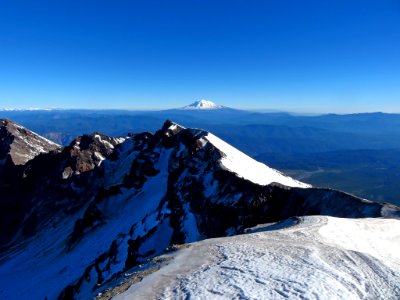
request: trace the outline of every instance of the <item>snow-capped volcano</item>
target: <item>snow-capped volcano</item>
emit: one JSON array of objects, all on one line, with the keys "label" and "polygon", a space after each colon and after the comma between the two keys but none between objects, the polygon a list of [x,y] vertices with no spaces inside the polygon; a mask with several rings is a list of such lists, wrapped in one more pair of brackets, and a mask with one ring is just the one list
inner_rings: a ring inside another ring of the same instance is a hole
[{"label": "snow-capped volcano", "polygon": [[182,109],[187,110],[209,110],[222,109],[226,107],[219,105],[218,105],[213,102],[208,100],[202,99],[182,108]]},{"label": "snow-capped volcano", "polygon": [[[163,254],[173,246],[212,238],[243,233],[245,229],[260,224],[279,221],[295,216],[314,215],[318,214],[350,218],[375,217],[400,217],[400,208],[388,204],[376,203],[333,190],[315,188],[291,178],[263,164],[257,162],[205,130],[184,127],[167,120],[155,134],[147,132],[114,138],[97,133],[78,137],[68,146],[42,153],[15,167],[12,179],[6,172],[7,183],[0,182],[0,291],[0,299],[90,299],[106,288],[116,284],[118,278],[147,263],[152,264],[154,258]],[[29,132],[17,126],[22,140]],[[39,136],[33,134],[32,139],[43,142]]]}]

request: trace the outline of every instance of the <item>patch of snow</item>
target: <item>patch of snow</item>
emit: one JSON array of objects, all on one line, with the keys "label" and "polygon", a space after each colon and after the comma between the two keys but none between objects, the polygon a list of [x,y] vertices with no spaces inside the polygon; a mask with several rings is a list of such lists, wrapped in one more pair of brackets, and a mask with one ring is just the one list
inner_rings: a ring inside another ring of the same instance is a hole
[{"label": "patch of snow", "polygon": [[209,132],[205,137],[208,141],[223,153],[224,155],[220,161],[222,167],[225,169],[237,174],[240,177],[248,180],[260,185],[267,185],[271,183],[276,182],[287,186],[305,188],[311,187],[311,185],[298,181],[290,177],[284,175],[278,171],[267,166],[253,159],[230,145]]},{"label": "patch of snow", "polygon": [[178,128],[177,124],[172,124],[168,129],[172,131],[176,130]]},{"label": "patch of snow", "polygon": [[98,166],[100,166],[103,160],[104,162],[105,158],[105,157],[101,155],[102,154],[96,151],[94,153],[95,157],[99,160]]},{"label": "patch of snow", "polygon": [[103,140],[100,135],[96,134],[93,136],[97,139],[103,144],[107,147],[111,149],[114,149],[114,147],[111,143],[106,140]]},{"label": "patch of snow", "polygon": [[73,173],[72,169],[68,168],[65,168],[62,174],[62,179],[66,180],[66,179],[70,178],[73,174]]},{"label": "patch of snow", "polygon": [[124,142],[127,138],[123,137],[120,137],[116,138],[112,138],[112,139],[116,144],[120,144]]},{"label": "patch of snow", "polygon": [[203,148],[208,142],[206,139],[202,138],[201,138],[198,140],[200,144],[200,148],[201,146]]}]

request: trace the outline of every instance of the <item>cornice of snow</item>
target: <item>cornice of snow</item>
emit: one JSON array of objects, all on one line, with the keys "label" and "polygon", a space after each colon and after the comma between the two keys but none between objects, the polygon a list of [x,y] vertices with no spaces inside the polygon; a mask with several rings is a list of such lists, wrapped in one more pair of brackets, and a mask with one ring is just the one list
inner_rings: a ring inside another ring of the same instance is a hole
[{"label": "cornice of snow", "polygon": [[280,172],[270,167],[253,159],[224,141],[209,132],[205,138],[207,140],[224,154],[220,161],[222,167],[242,178],[246,179],[260,185],[267,185],[274,182],[293,187],[307,188],[311,187],[311,185],[303,183],[283,174]]}]

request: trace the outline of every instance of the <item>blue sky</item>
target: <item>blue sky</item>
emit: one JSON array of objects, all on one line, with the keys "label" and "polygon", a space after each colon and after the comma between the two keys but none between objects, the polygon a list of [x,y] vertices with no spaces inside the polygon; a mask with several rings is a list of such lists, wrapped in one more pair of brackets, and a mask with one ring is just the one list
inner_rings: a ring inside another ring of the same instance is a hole
[{"label": "blue sky", "polygon": [[201,98],[209,99],[224,105],[240,108],[257,108],[304,112],[344,112],[377,111],[400,112],[400,0],[329,1],[284,1],[210,1],[206,0],[166,1],[72,1],[37,1],[1,0],[0,5],[0,107],[129,108],[161,108],[182,106]]}]

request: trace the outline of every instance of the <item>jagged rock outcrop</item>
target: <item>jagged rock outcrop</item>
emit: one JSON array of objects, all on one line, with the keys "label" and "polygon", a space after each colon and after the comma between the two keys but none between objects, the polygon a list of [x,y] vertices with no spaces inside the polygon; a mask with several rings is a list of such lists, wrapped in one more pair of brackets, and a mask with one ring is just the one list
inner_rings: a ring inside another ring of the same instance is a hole
[{"label": "jagged rock outcrop", "polygon": [[6,158],[15,165],[22,165],[42,153],[46,153],[52,150],[59,148],[60,146],[48,140],[25,128],[7,119],[0,119],[0,162],[5,163]]},{"label": "jagged rock outcrop", "polygon": [[[21,203],[25,203],[24,218],[20,220],[7,252],[1,258],[0,275],[11,268],[27,286],[22,288],[8,278],[6,291],[17,290],[21,299],[28,294],[42,300],[44,297],[66,299],[91,297],[117,275],[159,254],[172,245],[196,241],[204,238],[231,235],[258,224],[276,221],[295,216],[320,214],[341,217],[400,217],[400,209],[394,206],[367,201],[335,190],[313,188],[306,184],[294,180],[253,160],[206,131],[198,129],[186,129],[167,120],[161,130],[154,133],[141,133],[118,139],[96,134],[79,137],[68,146],[36,157],[23,165],[18,184],[25,191],[18,194]],[[33,293],[28,289],[38,277],[32,274],[38,271],[27,268],[22,262],[27,258],[31,265],[46,263],[46,267],[40,270],[40,279],[47,282]]]},{"label": "jagged rock outcrop", "polygon": [[[19,166],[14,173],[13,180],[8,180],[8,190],[7,203],[12,202],[16,209],[11,215],[19,217],[13,221],[19,231],[14,238],[23,239],[34,234],[43,227],[53,226],[57,223],[54,219],[61,212],[68,215],[76,213],[92,197],[96,194],[101,185],[96,179],[101,171],[99,167],[102,162],[112,156],[115,146],[124,141],[126,138],[111,138],[97,133],[90,135],[84,135],[73,140],[68,147],[52,149],[44,155],[38,155],[24,164]],[[10,225],[6,224],[0,230],[3,245],[10,240],[9,233],[16,230],[10,230]],[[10,171],[3,172],[3,176],[9,178]],[[9,210],[3,210],[4,213],[10,214]]]}]

